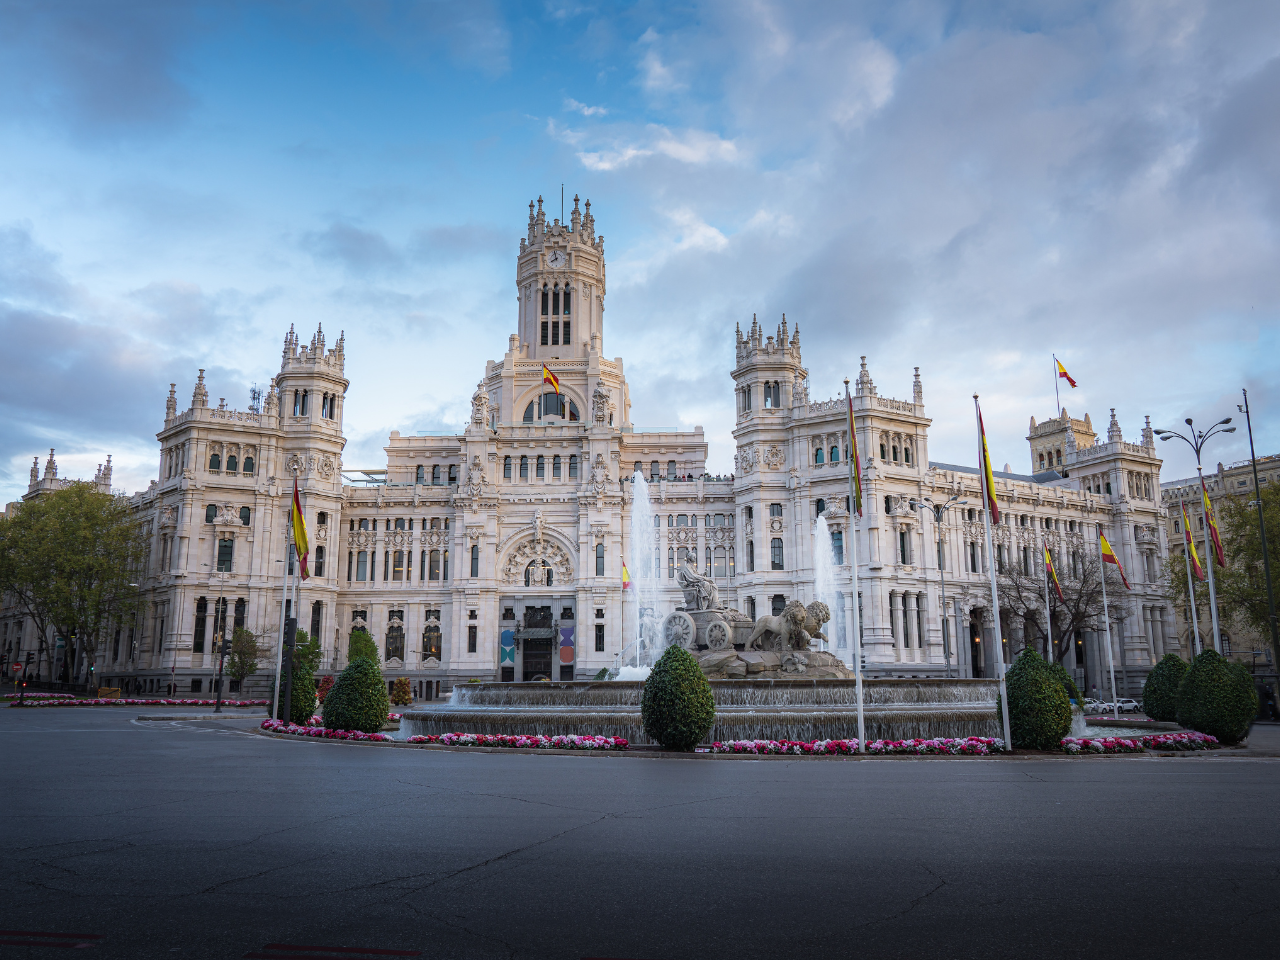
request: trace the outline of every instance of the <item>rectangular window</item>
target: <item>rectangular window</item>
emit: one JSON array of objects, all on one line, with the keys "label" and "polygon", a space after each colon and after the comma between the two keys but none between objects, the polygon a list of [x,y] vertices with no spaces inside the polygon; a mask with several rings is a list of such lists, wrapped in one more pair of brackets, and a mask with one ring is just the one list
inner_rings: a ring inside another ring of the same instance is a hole
[{"label": "rectangular window", "polygon": [[968,546],[969,572],[977,573],[979,569],[977,557],[977,546],[975,542],[969,541]]},{"label": "rectangular window", "polygon": [[780,571],[784,569],[783,541],[779,538],[773,538],[771,541],[771,569]]},{"label": "rectangular window", "polygon": [[782,505],[779,503],[772,503],[769,508],[769,513],[770,517],[782,517]]},{"label": "rectangular window", "polygon": [[903,565],[909,565],[910,561],[908,533],[904,530],[899,532],[899,551],[900,557],[899,562]]},{"label": "rectangular window", "polygon": [[479,577],[479,546],[474,544],[471,548],[471,554],[470,563],[471,567],[470,572],[471,578]]},{"label": "rectangular window", "polygon": [[603,544],[597,544],[595,552],[595,576],[600,577],[605,576],[605,548]]},{"label": "rectangular window", "polygon": [[476,625],[469,625],[467,629],[468,633],[467,649],[469,653],[477,653],[477,641],[478,629]]},{"label": "rectangular window", "polygon": [[560,456],[557,455],[553,457],[552,468],[552,475],[553,479],[560,479],[562,475],[562,464]]},{"label": "rectangular window", "polygon": [[756,603],[754,597],[747,597],[746,600],[747,615],[753,622],[756,618]]},{"label": "rectangular window", "polygon": [[545,479],[545,456],[539,455],[536,461],[536,478],[541,479]]},{"label": "rectangular window", "polygon": [[551,323],[551,345],[559,345],[560,324],[557,320]]},{"label": "rectangular window", "polygon": [[199,598],[196,603],[196,610],[193,640],[193,653],[203,653],[204,649],[208,606],[206,598]]},{"label": "rectangular window", "polygon": [[503,464],[503,477],[508,480],[512,478],[512,464],[510,456],[505,456]]},{"label": "rectangular window", "polygon": [[387,582],[389,579],[390,557],[390,551],[384,551],[384,569],[383,582]]},{"label": "rectangular window", "polygon": [[595,652],[604,652],[605,648],[605,631],[604,624],[597,623],[595,626]]},{"label": "rectangular window", "polygon": [[217,566],[218,572],[232,572],[234,540],[228,539],[221,539],[218,543]]},{"label": "rectangular window", "polygon": [[441,569],[440,564],[441,556],[439,550],[431,550],[429,560],[429,580],[436,581],[440,580]]},{"label": "rectangular window", "polygon": [[771,599],[771,614],[774,616],[780,616],[785,608],[786,604],[786,597],[783,595],[774,595]]},{"label": "rectangular window", "polygon": [[[571,339],[570,330],[570,321],[566,320],[563,323],[563,344],[569,344]],[[568,294],[566,293],[565,313],[568,314]]]},{"label": "rectangular window", "polygon": [[832,545],[835,565],[844,565],[843,535],[843,531],[834,531],[831,535]]},{"label": "rectangular window", "polygon": [[368,551],[359,551],[357,555],[356,576],[356,580],[362,582],[367,580],[368,555]]},{"label": "rectangular window", "polygon": [[447,548],[443,552],[442,578],[446,581],[449,581],[449,552]]},{"label": "rectangular window", "polygon": [[746,545],[747,550],[748,572],[755,572],[754,546],[754,542],[749,540]]},{"label": "rectangular window", "polygon": [[549,322],[544,320],[541,324],[541,339],[540,341],[541,345],[549,345]]}]

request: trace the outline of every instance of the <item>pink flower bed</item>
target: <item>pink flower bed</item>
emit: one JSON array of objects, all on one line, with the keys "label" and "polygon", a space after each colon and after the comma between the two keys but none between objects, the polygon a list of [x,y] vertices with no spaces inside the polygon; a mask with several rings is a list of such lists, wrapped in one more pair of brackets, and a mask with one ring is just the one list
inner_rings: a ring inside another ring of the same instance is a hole
[{"label": "pink flower bed", "polygon": [[[215,706],[218,701],[205,699],[139,699],[123,698],[119,699],[43,700],[31,702],[29,697],[28,702],[21,705],[19,701],[10,702],[11,707],[23,706],[32,707],[82,707],[105,706]],[[269,703],[265,700],[222,700],[223,707],[263,706]]]},{"label": "pink flower bed", "polygon": [[627,750],[630,743],[625,738],[596,736],[562,735],[548,737],[536,735],[524,736],[512,736],[456,733],[437,735],[417,735],[407,738],[407,743],[431,743],[447,745],[543,749],[591,750]]},{"label": "pink flower bed", "polygon": [[[75,699],[75,695],[68,693],[58,693],[33,692],[25,694],[25,700]],[[7,694],[6,699],[18,699],[22,694]]]},{"label": "pink flower bed", "polygon": [[[1004,750],[1004,742],[998,738],[969,737],[899,740],[875,740],[867,743],[867,753],[875,755],[902,754],[925,755],[986,755]],[[713,743],[709,752],[722,753],[766,755],[773,754],[814,755],[849,755],[858,754],[858,739],[839,740],[791,741],[757,740],[740,740]]]},{"label": "pink flower bed", "polygon": [[1217,749],[1220,745],[1216,737],[1192,731],[1175,733],[1151,734],[1135,738],[1106,737],[1096,738],[1064,738],[1061,742],[1061,748],[1066,753],[1074,755],[1085,753],[1105,754],[1138,753],[1148,750],[1163,751],[1191,751]]},{"label": "pink flower bed", "polygon": [[378,733],[371,734],[358,731],[332,730],[319,726],[299,725],[278,720],[269,719],[262,722],[261,729],[269,731],[307,737],[353,741],[389,742],[394,739],[384,734]]}]

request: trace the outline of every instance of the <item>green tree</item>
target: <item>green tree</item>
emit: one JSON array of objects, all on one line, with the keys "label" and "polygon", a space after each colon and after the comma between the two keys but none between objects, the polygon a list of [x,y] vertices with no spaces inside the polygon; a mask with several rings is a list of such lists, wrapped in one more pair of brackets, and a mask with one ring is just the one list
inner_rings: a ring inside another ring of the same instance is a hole
[{"label": "green tree", "polygon": [[362,629],[356,629],[351,632],[348,653],[348,663],[352,663],[358,658],[362,657],[370,660],[376,667],[380,667],[381,662],[376,644],[368,632]]},{"label": "green tree", "polygon": [[91,662],[100,644],[114,625],[133,623],[144,603],[137,584],[145,569],[147,552],[145,532],[124,498],[101,492],[91,483],[76,482],[22,503],[10,517],[0,520],[0,589],[8,592],[19,609],[34,622],[42,642],[42,652],[51,675],[53,651],[43,639],[50,633],[75,640],[74,651]]},{"label": "green tree", "polygon": [[[1031,548],[1031,566],[1026,573],[1022,571],[1020,557],[1013,555],[997,577],[997,588],[1003,618],[1013,616],[1023,625],[1026,646],[1037,651],[1046,660],[1059,663],[1065,658],[1078,631],[1100,629],[1103,614],[1101,564],[1096,554],[1096,541],[1085,541],[1093,544],[1091,555],[1087,549],[1073,557],[1065,550],[1053,560],[1064,598],[1060,601],[1051,583],[1048,592],[1053,631],[1053,650],[1049,649],[1045,617],[1045,586],[1043,557],[1038,548]],[[1109,613],[1113,622],[1121,622],[1127,615],[1127,605],[1119,601],[1127,592],[1116,569],[1109,566],[1105,571]],[[1007,619],[1001,624],[1007,632],[1012,624]]]},{"label": "green tree", "polygon": [[[1249,505],[1254,498],[1229,496],[1219,502],[1218,519],[1228,567],[1215,569],[1216,585],[1220,614],[1236,624],[1246,625],[1274,643],[1271,628],[1257,507]],[[1269,535],[1267,546],[1273,577],[1280,571],[1280,486],[1272,485],[1261,490],[1263,517]],[[1280,664],[1280,646],[1273,646],[1273,661]]]},{"label": "green tree", "polygon": [[691,751],[709,732],[714,724],[715,706],[710,686],[694,658],[680,646],[669,647],[653,668],[644,685],[641,703],[641,720],[645,732],[667,750]]},{"label": "green tree", "polygon": [[328,729],[357,730],[369,733],[377,733],[386,722],[389,710],[389,699],[381,673],[375,664],[365,656],[355,658],[340,675],[325,699],[322,709],[323,724]]},{"label": "green tree", "polygon": [[224,666],[225,674],[240,685],[250,676],[257,672],[260,660],[268,655],[268,651],[260,645],[258,637],[251,631],[243,627],[238,627],[233,630],[229,653]]}]

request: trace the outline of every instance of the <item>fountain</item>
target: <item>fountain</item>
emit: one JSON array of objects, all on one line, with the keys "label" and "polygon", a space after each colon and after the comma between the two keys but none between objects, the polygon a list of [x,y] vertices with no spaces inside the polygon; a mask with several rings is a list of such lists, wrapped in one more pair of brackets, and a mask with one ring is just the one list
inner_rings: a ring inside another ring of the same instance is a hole
[{"label": "fountain", "polygon": [[[840,603],[836,588],[836,561],[832,539],[825,515],[819,515],[814,525],[814,585],[815,599],[827,605],[830,611],[838,611]],[[831,650],[833,645],[829,642],[829,638],[824,638],[822,650]]]},{"label": "fountain", "polygon": [[632,606],[628,617],[634,639],[620,652],[610,673],[613,679],[628,681],[645,679],[653,665],[665,649],[661,633],[661,619],[658,614],[661,550],[658,542],[656,521],[649,496],[648,483],[638,469],[632,477],[632,497],[630,523],[631,563],[628,568],[631,578],[630,597],[624,597],[624,603]]}]

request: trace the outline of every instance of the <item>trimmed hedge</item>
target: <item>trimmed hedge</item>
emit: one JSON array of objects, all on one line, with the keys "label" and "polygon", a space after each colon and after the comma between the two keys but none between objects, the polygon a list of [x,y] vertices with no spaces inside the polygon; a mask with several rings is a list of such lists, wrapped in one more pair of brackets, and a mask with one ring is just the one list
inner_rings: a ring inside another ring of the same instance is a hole
[{"label": "trimmed hedge", "polygon": [[310,669],[305,664],[294,668],[291,687],[291,699],[289,721],[297,724],[309,724],[316,708],[316,681]]},{"label": "trimmed hedge", "polygon": [[400,706],[412,704],[412,696],[411,683],[408,677],[398,677],[394,682],[393,691],[390,698],[391,703]]},{"label": "trimmed hedge", "polygon": [[[1063,738],[1070,733],[1071,711],[1067,692],[1055,673],[1039,654],[1027,647],[1016,659],[1005,676],[1010,708],[1009,718],[1012,746],[1045,750],[1058,750]],[[998,716],[1002,723],[1004,703],[998,703]]]},{"label": "trimmed hedge", "polygon": [[354,660],[341,674],[326,697],[322,709],[323,726],[328,729],[358,731],[372,734],[380,731],[387,718],[390,705],[382,675],[377,666],[366,657],[361,656]]},{"label": "trimmed hedge", "polygon": [[1143,689],[1143,709],[1147,716],[1156,721],[1173,722],[1177,721],[1177,696],[1179,687],[1189,669],[1189,665],[1178,655],[1170,653],[1165,655],[1156,665],[1148,676]]},{"label": "trimmed hedge", "polygon": [[1083,698],[1079,690],[1068,672],[1060,661],[1047,662],[1048,668],[1063,687],[1069,698],[1075,700],[1077,704],[1083,708]]},{"label": "trimmed hedge", "polygon": [[1229,661],[1210,648],[1195,658],[1178,688],[1177,699],[1177,722],[1183,726],[1215,737],[1224,744],[1235,744],[1244,738],[1258,710],[1258,697],[1250,673],[1243,665]]},{"label": "trimmed hedge", "polygon": [[364,657],[371,661],[376,667],[380,667],[381,662],[377,646],[368,632],[363,630],[354,630],[349,637],[348,662],[352,663],[358,658]]},{"label": "trimmed hedge", "polygon": [[710,686],[693,656],[679,646],[670,646],[653,668],[644,685],[641,706],[641,717],[644,730],[665,749],[690,751],[707,736],[714,722],[715,708]]}]

